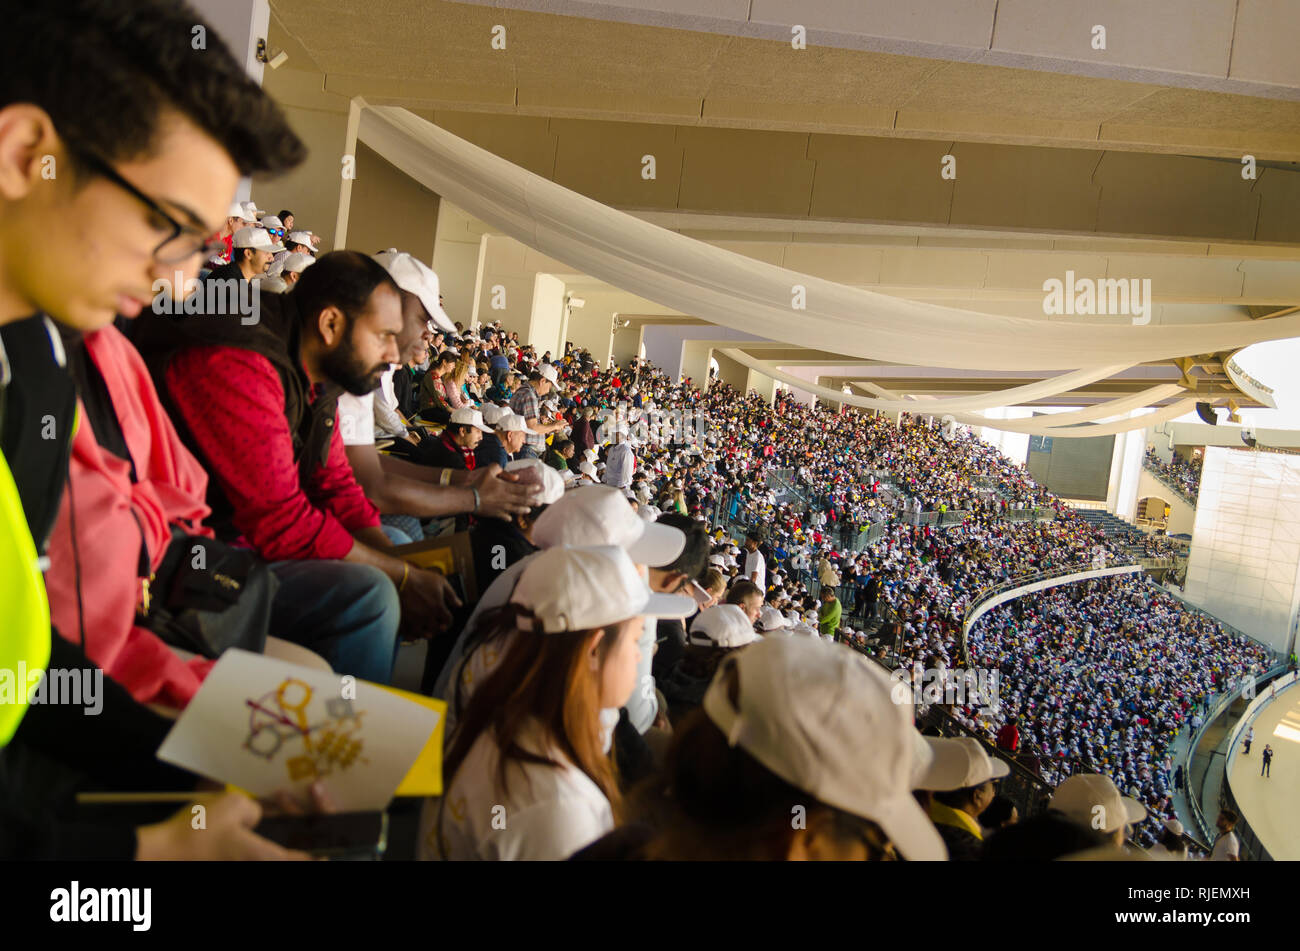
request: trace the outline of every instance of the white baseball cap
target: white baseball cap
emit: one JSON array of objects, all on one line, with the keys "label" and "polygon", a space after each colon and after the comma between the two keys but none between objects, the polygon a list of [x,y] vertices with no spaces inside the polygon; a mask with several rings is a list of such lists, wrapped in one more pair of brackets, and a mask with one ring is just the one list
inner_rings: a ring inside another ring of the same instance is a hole
[{"label": "white baseball cap", "polygon": [[694,645],[733,648],[741,647],[760,639],[748,617],[738,605],[722,604],[707,608],[699,612],[690,626],[689,642]]},{"label": "white baseball cap", "polygon": [[250,226],[238,230],[234,233],[232,244],[234,248],[250,248],[258,250],[275,252],[284,251],[284,245],[272,240],[271,235],[264,229]]},{"label": "white baseball cap", "polygon": [[1009,774],[1011,768],[1003,760],[989,757],[980,742],[972,737],[952,738],[928,737],[915,733],[918,744],[918,771],[912,778],[912,789],[936,791],[951,791],[980,785],[988,780],[1001,778]]},{"label": "white baseball cap", "polygon": [[315,263],[315,259],[311,255],[300,252],[293,252],[285,256],[282,263],[282,270],[290,272],[300,273]]},{"label": "white baseball cap", "polygon": [[[1139,822],[1148,816],[1146,808],[1135,799],[1123,796],[1110,778],[1100,774],[1079,773],[1068,778],[1058,786],[1049,803],[1049,808],[1059,811],[1072,822],[1085,828],[1108,833],[1115,832],[1126,824]],[[1100,828],[1095,822],[1099,819],[1103,822]]]},{"label": "white baseball cap", "polygon": [[266,214],[264,210],[258,209],[255,203],[251,201],[246,201],[241,204],[244,211],[243,216],[245,220],[256,221]]},{"label": "white baseball cap", "polygon": [[237,201],[232,203],[227,212],[227,218],[235,217],[246,221],[246,211],[242,203]]},{"label": "white baseball cap", "polygon": [[539,370],[542,377],[554,384],[558,384],[558,374],[554,366],[550,364],[543,364]]},{"label": "white baseball cap", "polygon": [[290,232],[287,237],[289,242],[309,247],[312,247],[312,235],[308,232],[299,230]]},{"label": "white baseball cap", "polygon": [[255,278],[258,282],[258,287],[260,291],[280,294],[285,293],[289,290],[287,283],[279,275],[273,275],[260,278],[260,279]]},{"label": "white baseball cap", "polygon": [[583,461],[578,468],[578,472],[594,479],[598,475],[595,468],[590,461]]},{"label": "white baseball cap", "polygon": [[[892,702],[889,677],[856,652],[831,642],[795,637],[766,638],[725,658],[704,697],[701,708],[733,746],[738,746],[775,775],[828,805],[877,823],[908,861],[943,860],[947,852],[937,831],[911,793],[911,782],[917,754],[910,707]],[[731,702],[729,686],[733,672],[739,687],[738,703]]]},{"label": "white baseball cap", "polygon": [[[599,544],[613,544],[625,549],[635,563],[655,567],[669,564],[679,556],[685,546],[686,537],[682,530],[666,525],[641,521],[618,490],[608,486],[582,486],[569,493],[540,516],[533,530],[533,543],[542,548]],[[585,464],[579,471],[586,472]]]},{"label": "white baseball cap", "polygon": [[623,547],[603,546],[551,548],[531,557],[521,574],[509,602],[526,608],[534,616],[520,618],[520,630],[550,633],[601,628],[640,616],[660,618],[680,618],[688,616],[696,607],[693,598],[652,592]]},{"label": "white baseball cap", "polygon": [[450,416],[449,425],[468,425],[487,433],[493,432],[484,423],[483,416],[479,410],[471,407],[463,407],[453,411]]},{"label": "white baseball cap", "polygon": [[515,459],[506,465],[505,471],[518,473],[520,483],[541,486],[541,494],[535,503],[549,505],[554,503],[564,496],[564,480],[559,472],[536,458]]},{"label": "white baseball cap", "polygon": [[484,421],[488,426],[497,426],[501,419],[506,415],[512,412],[507,408],[491,402],[483,402],[481,410]]},{"label": "white baseball cap", "polygon": [[756,626],[765,633],[790,627],[790,623],[780,611],[773,606],[767,605],[763,608]]},{"label": "white baseball cap", "polygon": [[284,224],[278,216],[270,215],[266,215],[259,222],[262,227],[266,229],[273,229],[284,230]]},{"label": "white baseball cap", "polygon": [[505,410],[499,417],[495,425],[498,431],[513,432],[522,432],[529,433],[536,432],[527,425],[526,419],[510,410]]},{"label": "white baseball cap", "polygon": [[374,256],[374,260],[383,265],[399,288],[417,296],[439,330],[448,333],[456,333],[456,327],[439,304],[440,288],[438,276],[433,270],[410,254],[391,248]]}]

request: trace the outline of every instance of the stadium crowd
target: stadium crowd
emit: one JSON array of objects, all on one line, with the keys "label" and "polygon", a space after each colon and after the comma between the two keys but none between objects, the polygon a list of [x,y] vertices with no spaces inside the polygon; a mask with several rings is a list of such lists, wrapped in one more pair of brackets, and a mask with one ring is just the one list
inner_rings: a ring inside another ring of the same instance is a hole
[{"label": "stadium crowd", "polygon": [[1144,462],[1150,468],[1161,474],[1167,482],[1181,489],[1189,499],[1195,500],[1198,495],[1204,459],[1198,458],[1190,462],[1175,455],[1167,463],[1156,454],[1154,447],[1147,447]]},{"label": "stadium crowd", "polygon": [[[423,804],[417,850],[426,858],[1022,859],[1096,851],[1124,856],[1130,829],[1149,815],[1168,818],[1168,734],[1222,677],[1264,658],[1141,582],[1106,582],[1014,602],[983,620],[970,651],[999,670],[1007,691],[1002,719],[956,710],[973,731],[998,736],[1014,716],[1055,790],[1049,811],[1015,821],[995,792],[1009,767],[976,739],[922,736],[896,679],[856,650],[840,593],[868,624],[884,613],[897,628],[896,663],[948,669],[962,664],[961,619],[977,592],[1027,573],[1114,563],[1125,553],[974,435],[911,417],[899,421],[672,380],[650,365],[605,366],[580,348],[541,354],[498,323],[467,329],[445,313],[437,274],[408,252],[325,251],[293,213],[228,203],[241,176],[288,172],[306,151],[277,108],[216,41],[201,59],[188,55],[192,10],[165,0],[123,18],[95,0],[71,0],[52,9],[22,8],[1,45],[10,65],[0,86],[0,519],[0,594],[13,612],[0,669],[103,671],[105,692],[98,717],[10,692],[0,705],[0,853],[7,857],[304,858],[253,831],[264,810],[332,810],[327,785],[263,804],[231,792],[211,800],[201,833],[182,812],[139,826],[80,813],[74,793],[86,789],[196,791],[201,779],[154,756],[224,649],[239,647],[388,685],[403,643],[428,642],[424,689],[449,703],[443,796]],[[396,545],[461,535],[472,553],[451,572],[414,565]],[[1054,763],[1068,755],[1100,770],[1064,776]],[[79,68],[73,76],[44,52],[59,45]],[[954,526],[920,524],[932,512],[963,514]],[[41,173],[49,155],[68,171],[52,182]],[[1045,506],[1044,518],[1008,517]],[[774,489],[774,470],[795,473]]]}]

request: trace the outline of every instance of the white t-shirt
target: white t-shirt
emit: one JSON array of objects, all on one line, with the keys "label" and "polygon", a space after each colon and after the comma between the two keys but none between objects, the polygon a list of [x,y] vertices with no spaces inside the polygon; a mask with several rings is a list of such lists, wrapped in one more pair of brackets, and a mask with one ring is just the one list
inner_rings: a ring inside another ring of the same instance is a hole
[{"label": "white t-shirt", "polygon": [[357,446],[370,445],[375,443],[373,405],[374,391],[363,396],[358,396],[348,393],[341,394],[338,398],[338,427],[342,441],[345,446]]},{"label": "white t-shirt", "polygon": [[[421,816],[420,859],[481,860],[563,860],[614,828],[611,806],[597,785],[554,748],[545,752],[562,766],[558,767],[512,761],[507,768],[507,791],[497,787],[498,748],[490,730],[480,734],[445,793],[445,801],[427,800]],[[520,745],[534,753],[544,753],[541,727],[533,720],[520,736]],[[442,849],[434,837],[441,831]]]},{"label": "white t-shirt", "polygon": [[1239,859],[1240,851],[1239,841],[1234,832],[1229,832],[1219,836],[1215,841],[1209,861],[1226,861],[1232,859]]},{"label": "white t-shirt", "polygon": [[609,448],[607,456],[606,469],[603,479],[604,484],[623,489],[630,487],[635,465],[634,453],[629,445],[625,443],[619,443]]},{"label": "white t-shirt", "polygon": [[398,410],[398,400],[395,392],[394,381],[394,375],[399,365],[391,364],[381,377],[380,397],[386,406],[393,410]]},{"label": "white t-shirt", "polygon": [[746,580],[751,579],[752,572],[757,571],[755,582],[766,595],[766,576],[765,559],[760,551],[756,550],[752,552],[747,552],[743,567],[743,575]]}]

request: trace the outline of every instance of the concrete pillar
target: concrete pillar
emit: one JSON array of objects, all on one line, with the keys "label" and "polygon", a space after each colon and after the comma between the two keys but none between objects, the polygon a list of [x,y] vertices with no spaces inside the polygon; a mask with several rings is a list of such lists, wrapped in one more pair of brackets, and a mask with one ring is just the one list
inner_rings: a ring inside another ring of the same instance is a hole
[{"label": "concrete pillar", "polygon": [[611,315],[611,325],[618,327],[617,331],[612,333],[611,350],[611,359],[621,365],[626,365],[634,358],[638,356],[642,340],[642,328],[634,325],[626,327],[621,326],[623,318],[616,312]]},{"label": "concrete pillar", "polygon": [[551,274],[537,273],[534,278],[530,317],[527,332],[521,331],[521,339],[535,348],[539,358],[550,352],[552,359],[558,360],[563,354],[563,342],[561,334],[565,305],[565,286],[563,281]]},{"label": "concrete pillar", "polygon": [[687,340],[681,345],[680,378],[689,378],[698,387],[702,390],[707,390],[709,379],[709,362],[712,355],[712,347],[704,343]]},{"label": "concrete pillar", "polygon": [[525,343],[532,321],[536,271],[526,266],[526,248],[521,244],[505,236],[485,235],[481,239],[480,258],[474,307],[473,319],[479,324],[500,320],[507,331],[517,331]]},{"label": "concrete pillar", "polygon": [[[1144,430],[1139,429],[1118,435],[1115,440],[1117,453],[1120,457],[1119,464],[1118,483],[1116,489],[1115,506],[1112,510],[1118,517],[1128,520],[1134,520],[1136,513],[1136,504],[1146,442],[1146,435]],[[1146,411],[1135,411],[1132,416],[1142,415]]]},{"label": "concrete pillar", "polygon": [[746,385],[746,392],[751,390],[759,392],[770,406],[774,403],[776,392],[776,380],[751,368],[748,373]]}]

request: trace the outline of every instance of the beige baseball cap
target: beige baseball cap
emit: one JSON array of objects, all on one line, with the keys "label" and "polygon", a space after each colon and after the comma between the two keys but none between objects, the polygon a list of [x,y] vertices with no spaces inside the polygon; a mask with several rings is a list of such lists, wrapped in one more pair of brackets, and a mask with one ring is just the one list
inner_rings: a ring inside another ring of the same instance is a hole
[{"label": "beige baseball cap", "polygon": [[707,608],[699,612],[690,627],[689,642],[694,645],[733,648],[745,646],[759,639],[748,617],[739,605],[723,604]]},{"label": "beige baseball cap", "polygon": [[634,617],[679,618],[688,616],[696,607],[693,598],[652,592],[626,552],[618,546],[592,546],[571,548],[555,548],[540,552],[529,559],[510,598],[510,603],[526,608],[534,617],[521,619],[521,630],[551,633],[602,628]]},{"label": "beige baseball cap", "polygon": [[537,505],[550,505],[560,500],[564,494],[564,480],[559,472],[535,457],[512,460],[505,467],[505,471],[517,473],[520,484],[538,485],[541,489],[541,495],[536,501]]},{"label": "beige baseball cap", "polygon": [[410,254],[391,248],[373,256],[387,271],[399,288],[417,296],[439,330],[448,333],[456,333],[456,327],[440,305],[440,285],[438,276],[432,269]]},{"label": "beige baseball cap", "polygon": [[[909,706],[893,702],[889,677],[856,651],[832,642],[800,637],[766,637],[725,657],[702,702],[703,711],[734,747],[738,746],[775,775],[826,804],[877,823],[908,861],[947,859],[947,853],[940,836],[911,793],[917,750]],[[729,699],[728,679],[733,665],[739,686],[737,704]]]},{"label": "beige baseball cap", "polygon": [[1108,833],[1115,832],[1125,825],[1141,821],[1147,817],[1147,809],[1137,800],[1122,795],[1111,779],[1101,774],[1080,773],[1068,778],[1058,786],[1049,804],[1050,808],[1058,811],[1071,821],[1085,828]]},{"label": "beige baseball cap", "polygon": [[674,561],[685,547],[686,537],[682,531],[669,525],[645,522],[637,516],[619,490],[609,486],[591,485],[572,490],[539,517],[533,531],[533,542],[542,548],[604,544],[613,544],[625,549],[635,563],[655,567],[666,565]]},{"label": "beige baseball cap", "polygon": [[989,757],[981,743],[972,737],[951,738],[931,737],[917,733],[918,746],[918,763],[923,766],[912,779],[912,789],[935,791],[951,791],[980,785],[989,780],[1003,778],[1010,773],[1010,766],[999,758]]}]

